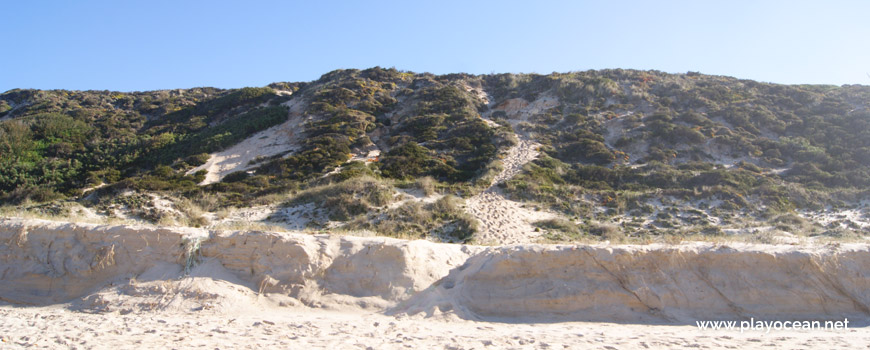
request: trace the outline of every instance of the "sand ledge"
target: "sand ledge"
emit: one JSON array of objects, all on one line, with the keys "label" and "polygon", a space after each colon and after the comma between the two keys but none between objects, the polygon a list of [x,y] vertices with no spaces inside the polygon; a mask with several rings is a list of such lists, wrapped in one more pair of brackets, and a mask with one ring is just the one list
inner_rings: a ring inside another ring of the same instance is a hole
[{"label": "sand ledge", "polygon": [[47,305],[70,302],[79,310],[131,312],[158,310],[232,310],[251,303],[268,302],[284,306],[303,306],[339,310],[350,309],[399,315],[430,317],[444,315],[478,321],[539,322],[587,321],[653,324],[666,323],[689,324],[698,319],[792,319],[867,319],[870,309],[870,247],[865,244],[805,247],[764,245],[695,243],[675,246],[566,246],[522,245],[491,247],[458,245],[384,238],[261,232],[232,232],[195,229],[119,225],[109,226],[20,219],[0,220],[0,299],[24,305]]}]

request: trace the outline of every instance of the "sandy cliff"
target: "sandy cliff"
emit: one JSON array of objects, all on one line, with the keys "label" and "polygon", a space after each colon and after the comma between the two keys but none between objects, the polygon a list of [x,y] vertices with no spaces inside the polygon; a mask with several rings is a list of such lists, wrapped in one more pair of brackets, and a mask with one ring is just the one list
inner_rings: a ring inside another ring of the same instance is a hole
[{"label": "sandy cliff", "polygon": [[849,317],[859,322],[870,315],[870,247],[863,244],[815,247],[724,245],[701,243],[672,246],[551,246],[521,245],[489,248],[380,238],[257,232],[233,232],[128,226],[105,226],[30,220],[7,219],[0,222],[0,297],[7,302],[43,305],[70,301],[79,308],[101,312],[170,309],[178,310],[235,308],[258,302],[331,308],[361,308],[399,315],[428,315],[451,313],[463,318],[481,320],[588,321],[640,323],[689,323],[699,319],[787,318],[825,319]]},{"label": "sandy cliff", "polygon": [[[195,280],[209,279],[247,289],[249,293],[272,294],[287,297],[290,304],[300,303],[312,306],[330,306],[349,305],[367,308],[386,308],[429,286],[482,248],[383,238],[370,238],[278,233],[210,231],[190,228],[158,228],[142,226],[106,226],[31,220],[3,220],[0,224],[0,298],[9,302],[25,304],[50,304],[81,298],[103,300],[99,304],[105,304],[124,296],[142,297],[173,293],[192,293],[205,304],[219,305],[226,296],[216,292],[212,285],[179,283],[186,277]],[[153,307],[162,307],[167,298],[159,297]],[[106,289],[121,297],[109,298]],[[141,288],[149,283],[156,288]]]},{"label": "sandy cliff", "polygon": [[833,317],[863,319],[870,315],[870,274],[865,267],[870,263],[870,253],[865,245],[834,247],[800,248],[788,246],[721,246],[702,243],[677,246],[621,246],[617,247],[523,246],[496,248],[474,256],[431,288],[403,303],[395,311],[412,313],[454,310],[462,317],[473,319],[502,320],[518,319],[548,321],[571,320],[638,323],[687,323],[708,319],[829,319]]}]

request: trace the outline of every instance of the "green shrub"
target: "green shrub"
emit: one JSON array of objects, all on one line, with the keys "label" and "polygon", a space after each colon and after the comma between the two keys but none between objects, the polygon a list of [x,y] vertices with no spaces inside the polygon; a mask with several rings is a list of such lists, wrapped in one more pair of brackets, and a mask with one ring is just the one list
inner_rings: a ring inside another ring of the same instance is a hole
[{"label": "green shrub", "polygon": [[426,148],[414,142],[409,142],[397,147],[393,148],[382,157],[379,163],[380,169],[384,176],[400,179],[408,179],[423,176],[435,176],[443,178],[448,178],[457,172],[453,167],[440,160],[435,158],[431,152]]},{"label": "green shrub", "polygon": [[223,177],[222,181],[225,182],[237,182],[242,181],[246,179],[250,176],[247,171],[237,171],[228,174]]},{"label": "green shrub", "polygon": [[[565,236],[564,239],[572,240],[580,238],[582,235],[580,228],[572,222],[564,219],[557,218],[555,219],[551,219],[535,222],[534,226],[547,230],[554,231]],[[560,236],[553,236],[551,232],[551,237],[561,241]]]},{"label": "green shrub", "polygon": [[392,202],[393,198],[393,189],[388,183],[369,177],[358,177],[341,182],[310,188],[300,193],[283,206],[294,206],[313,203],[318,207],[326,210],[331,220],[347,221],[358,215],[363,214],[377,207],[382,207]]},{"label": "green shrub", "polygon": [[597,224],[589,227],[589,233],[595,236],[597,236],[605,240],[609,240],[615,242],[619,242],[625,239],[625,235],[620,228],[614,225],[606,224]]},{"label": "green shrub", "polygon": [[204,164],[210,159],[210,155],[207,153],[198,153],[200,154],[195,154],[187,157],[186,159],[185,157],[185,162],[191,166],[196,167]]}]

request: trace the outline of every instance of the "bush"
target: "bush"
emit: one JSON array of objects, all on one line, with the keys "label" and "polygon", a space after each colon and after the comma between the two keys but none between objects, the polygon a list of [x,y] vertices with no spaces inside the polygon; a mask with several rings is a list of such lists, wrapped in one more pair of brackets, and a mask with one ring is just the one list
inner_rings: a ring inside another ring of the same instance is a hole
[{"label": "bush", "polygon": [[204,164],[210,159],[210,155],[207,153],[198,153],[200,154],[195,154],[187,157],[184,161],[191,166],[196,167]]},{"label": "bush", "polygon": [[239,182],[244,180],[248,178],[249,174],[245,171],[237,171],[228,174],[223,177],[222,181],[225,182]]},{"label": "bush", "polygon": [[406,179],[428,175],[446,178],[455,173],[456,170],[442,161],[434,158],[428,149],[414,142],[409,142],[397,147],[393,148],[383,157],[379,163],[380,169],[384,176],[400,179]]},{"label": "bush", "polygon": [[308,189],[300,193],[283,206],[294,206],[313,203],[318,207],[326,210],[331,220],[348,221],[354,217],[367,212],[377,207],[382,207],[392,202],[393,198],[393,190],[390,185],[382,181],[368,177],[360,177],[347,180],[343,182],[320,186]]},{"label": "bush", "polygon": [[430,176],[425,176],[417,179],[415,183],[416,187],[421,190],[424,195],[428,197],[433,195],[437,193],[436,190],[437,181]]},{"label": "bush", "polygon": [[156,167],[154,171],[152,172],[155,176],[164,178],[168,178],[172,176],[174,174],[174,170],[168,166],[164,165],[161,165]]},{"label": "bush", "polygon": [[441,226],[441,230],[451,242],[466,242],[470,240],[479,229],[479,222],[474,218],[462,209],[462,199],[451,195],[448,195],[441,198],[432,204],[431,209],[436,220]]},{"label": "bush", "polygon": [[358,161],[354,161],[343,164],[341,169],[337,176],[341,181],[353,178],[360,177],[376,177],[375,173],[364,162]]},{"label": "bush", "polygon": [[562,145],[558,150],[558,158],[567,162],[586,162],[598,165],[603,165],[611,163],[616,159],[615,155],[611,152],[603,142],[590,139],[582,139],[582,140]]},{"label": "bush", "polygon": [[[535,222],[534,226],[544,229],[554,231],[565,235],[568,240],[581,238],[582,233],[577,225],[570,221],[563,219],[557,218],[555,219],[551,219],[540,221]],[[556,239],[561,238],[557,236]]]},{"label": "bush", "polygon": [[462,200],[454,196],[447,195],[433,203],[427,204],[415,201],[408,202],[387,211],[370,222],[366,220],[360,220],[352,222],[346,227],[350,229],[371,229],[381,234],[389,236],[411,238],[421,238],[432,235],[438,238],[453,242],[468,242],[477,231],[479,222],[462,210]]},{"label": "bush", "polygon": [[589,227],[589,233],[593,235],[598,236],[604,239],[618,241],[624,238],[624,234],[621,232],[620,228],[614,225],[604,224],[599,224]]},{"label": "bush", "polygon": [[283,106],[274,106],[254,110],[228,119],[217,125],[189,135],[180,142],[177,141],[177,137],[171,133],[162,133],[152,141],[151,147],[155,152],[145,155],[142,161],[146,163],[168,164],[179,158],[186,158],[194,154],[198,158],[203,153],[209,153],[218,151],[236,143],[259,131],[278,124],[286,120],[287,116],[287,109]]}]

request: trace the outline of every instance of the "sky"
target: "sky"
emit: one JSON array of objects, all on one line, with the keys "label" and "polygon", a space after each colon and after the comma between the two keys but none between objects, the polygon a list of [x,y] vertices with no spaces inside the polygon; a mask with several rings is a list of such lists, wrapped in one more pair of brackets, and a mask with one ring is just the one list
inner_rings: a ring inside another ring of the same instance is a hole
[{"label": "sky", "polygon": [[229,88],[261,86],[280,81],[313,81],[332,69],[390,67],[412,72],[489,74],[494,73],[549,73],[611,68],[654,70],[676,73],[691,71],[785,84],[870,84],[870,1],[741,1],[666,1],[470,1],[225,1],[217,0],[203,1],[98,1],[0,0],[0,92],[16,88],[138,91],[206,86]]}]

